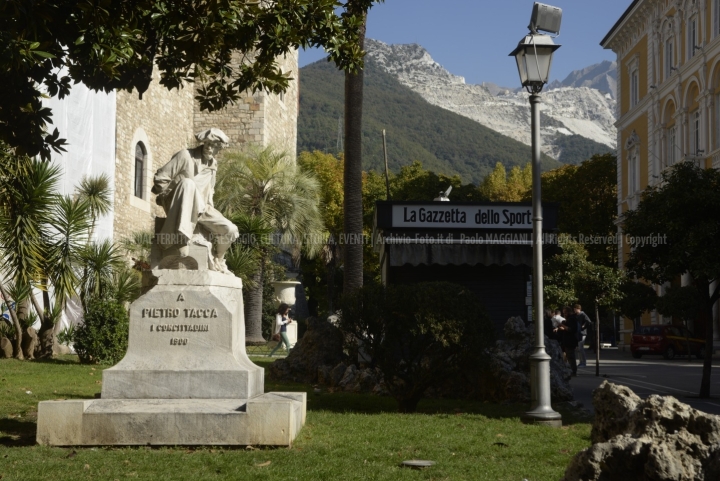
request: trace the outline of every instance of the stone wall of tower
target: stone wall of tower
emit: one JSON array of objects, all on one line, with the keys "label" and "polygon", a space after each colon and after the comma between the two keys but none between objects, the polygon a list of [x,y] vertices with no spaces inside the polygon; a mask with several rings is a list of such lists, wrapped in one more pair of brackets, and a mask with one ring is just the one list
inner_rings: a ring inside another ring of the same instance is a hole
[{"label": "stone wall of tower", "polygon": [[[153,76],[153,81],[140,100],[136,90],[131,93],[124,91],[117,92],[115,195],[114,218],[114,235],[115,243],[137,231],[151,231],[154,225],[154,218],[159,214],[164,215],[161,208],[155,204],[155,196],[150,192],[154,173],[178,151],[193,145],[193,134],[194,90],[192,86],[177,90],[169,91],[158,83],[159,75],[156,69]],[[142,198],[135,196],[135,151],[138,142],[142,142],[146,150],[146,159],[142,175],[143,179]]]},{"label": "stone wall of tower", "polygon": [[280,65],[284,72],[289,74],[293,79],[287,91],[282,95],[268,95],[266,99],[263,146],[273,145],[280,149],[287,151],[292,158],[296,159],[297,139],[297,125],[299,101],[299,80],[298,51],[296,50],[279,61]]},{"label": "stone wall of tower", "polygon": [[[212,127],[219,128],[232,139],[230,149],[242,149],[249,145],[264,147],[271,144],[287,151],[292,158],[296,157],[298,105],[299,101],[298,78],[298,53],[296,49],[285,57],[278,60],[280,67],[294,79],[285,93],[281,95],[269,94],[263,91],[254,93],[244,92],[239,101],[220,110],[212,112],[202,112],[196,102],[194,113],[194,128],[196,132]],[[240,61],[239,56],[236,61]]]}]

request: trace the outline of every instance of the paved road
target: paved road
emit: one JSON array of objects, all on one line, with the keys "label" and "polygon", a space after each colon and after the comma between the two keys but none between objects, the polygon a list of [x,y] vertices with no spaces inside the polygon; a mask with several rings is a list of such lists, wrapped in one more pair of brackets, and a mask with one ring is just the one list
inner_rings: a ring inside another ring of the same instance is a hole
[{"label": "paved road", "polygon": [[694,358],[690,360],[686,357],[668,361],[659,356],[645,356],[640,359],[633,359],[629,352],[622,352],[612,349],[602,349],[600,357],[600,377],[596,376],[594,353],[587,349],[588,366],[578,368],[578,376],[571,379],[576,401],[582,402],[585,409],[592,411],[592,391],[605,380],[627,386],[643,399],[651,394],[671,395],[701,411],[720,415],[720,354],[714,355],[711,385],[711,399],[699,399],[697,395],[699,391],[702,374],[702,361]]}]

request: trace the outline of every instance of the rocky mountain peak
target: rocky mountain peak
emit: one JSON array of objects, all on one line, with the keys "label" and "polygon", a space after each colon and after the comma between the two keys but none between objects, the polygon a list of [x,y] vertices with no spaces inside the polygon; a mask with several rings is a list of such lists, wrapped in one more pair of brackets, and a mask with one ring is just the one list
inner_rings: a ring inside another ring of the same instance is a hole
[{"label": "rocky mountain peak", "polygon": [[[428,102],[474,120],[500,133],[530,145],[529,112],[527,95],[524,91],[503,89],[490,84],[492,90],[484,85],[467,84],[463,77],[452,74],[434,60],[427,50],[416,44],[392,45],[367,38],[365,47],[368,61],[395,77],[403,84],[419,94]],[[565,144],[564,140],[572,136],[580,136],[613,149],[616,145],[615,116],[616,103],[610,89],[613,69],[610,62],[605,62],[575,72],[543,94],[542,113],[544,117],[542,134],[545,153],[555,158],[560,158]],[[606,79],[607,89],[603,91],[591,87],[602,80]]]}]

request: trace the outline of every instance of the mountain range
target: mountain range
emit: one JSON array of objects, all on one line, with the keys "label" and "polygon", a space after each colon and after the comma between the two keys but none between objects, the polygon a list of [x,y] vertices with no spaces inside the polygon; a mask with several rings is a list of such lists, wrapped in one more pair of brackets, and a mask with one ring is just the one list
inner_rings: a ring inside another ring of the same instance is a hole
[{"label": "mountain range", "polygon": [[[422,96],[428,102],[467,117],[503,134],[530,145],[530,126],[528,94],[520,89],[499,89],[495,94],[485,85],[467,84],[463,77],[454,75],[438,64],[422,46],[415,44],[389,45],[379,41],[368,39],[365,48],[368,56],[379,68],[396,77],[401,83]],[[575,163],[585,159],[570,158],[563,154],[568,141],[566,137],[579,136],[595,143],[605,145],[604,152],[616,148],[615,114],[616,102],[613,96],[613,66],[609,61],[571,73],[563,82],[556,82],[542,94],[541,113],[541,134],[544,152],[564,163]],[[589,144],[589,150],[603,150],[601,146]]]},{"label": "mountain range", "polygon": [[[458,174],[467,182],[479,183],[499,161],[508,168],[525,165],[530,159],[529,106],[526,93],[486,84],[472,85],[444,69],[419,45],[388,45],[368,38],[366,42],[365,83],[363,122],[363,144],[364,168],[380,170],[384,167],[381,131],[387,129],[389,166],[395,171],[415,160],[420,160],[426,168],[449,175]],[[561,83],[571,83],[544,92],[542,112],[543,166],[545,170],[558,167],[564,163],[578,163],[594,154],[613,150],[615,142],[614,126],[614,101],[609,80],[604,91],[589,87],[595,77],[599,86],[603,78],[613,78],[608,65],[598,69],[594,66],[573,73]],[[302,68],[300,72],[300,113],[298,123],[298,150],[341,151],[344,84],[344,75],[328,62],[319,61]]]}]

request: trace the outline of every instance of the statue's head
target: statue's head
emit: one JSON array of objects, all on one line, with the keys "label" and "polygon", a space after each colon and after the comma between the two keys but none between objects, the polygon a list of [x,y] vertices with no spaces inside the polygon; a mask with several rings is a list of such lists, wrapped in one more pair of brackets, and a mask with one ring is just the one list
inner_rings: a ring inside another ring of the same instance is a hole
[{"label": "statue's head", "polygon": [[229,144],[230,140],[219,128],[211,128],[210,129],[200,132],[195,135],[196,141],[203,143],[203,155],[207,157],[212,157]]}]

